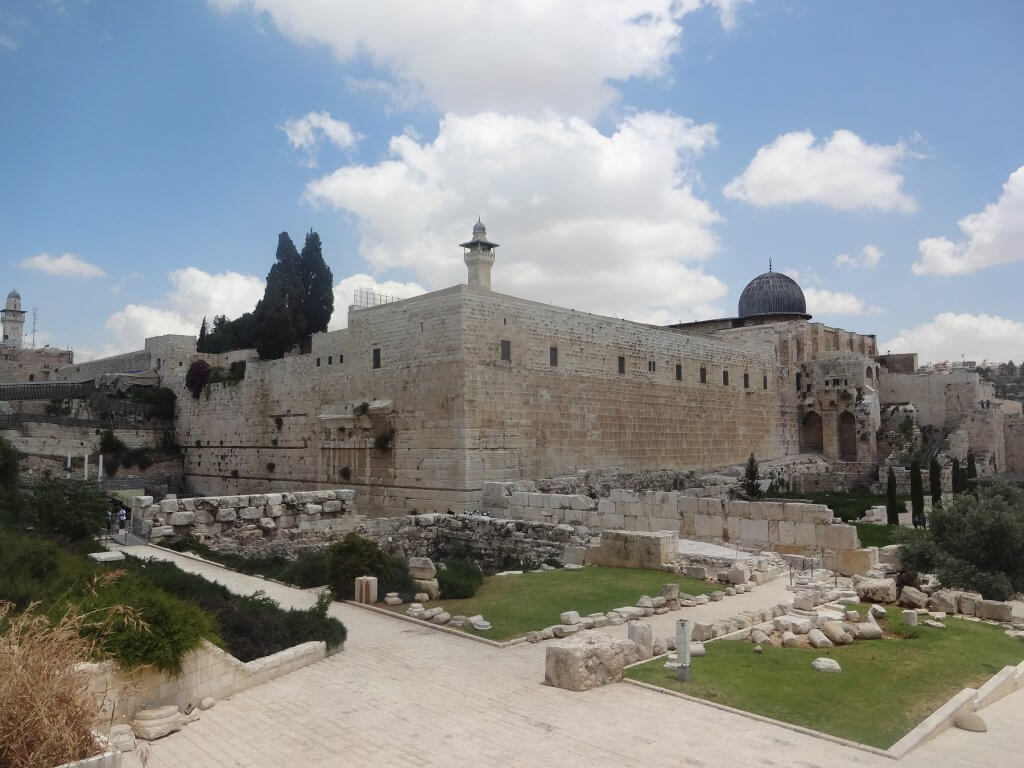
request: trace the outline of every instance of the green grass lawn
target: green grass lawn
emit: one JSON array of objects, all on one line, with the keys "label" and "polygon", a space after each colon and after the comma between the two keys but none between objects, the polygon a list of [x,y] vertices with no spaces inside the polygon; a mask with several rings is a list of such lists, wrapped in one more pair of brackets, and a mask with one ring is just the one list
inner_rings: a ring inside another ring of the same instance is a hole
[{"label": "green grass lawn", "polygon": [[[817,504],[826,504],[840,518],[848,522],[862,517],[871,506],[886,505],[886,497],[882,495],[876,495],[865,489],[855,489],[847,492],[816,492],[801,494],[799,496]],[[900,497],[901,501],[908,497]]]},{"label": "green grass lawn", "polygon": [[881,547],[898,543],[896,539],[896,534],[900,530],[898,526],[893,526],[870,523],[853,523],[857,529],[861,547],[865,547],[876,546]]},{"label": "green grass lawn", "polygon": [[[467,599],[430,601],[426,607],[442,607],[451,614],[469,616],[480,614],[492,624],[492,630],[485,632],[465,631],[499,641],[524,636],[527,631],[538,630],[559,623],[562,611],[577,610],[581,616],[596,612],[606,612],[617,607],[634,605],[641,595],[657,596],[663,584],[679,583],[680,591],[694,595],[709,593],[720,587],[686,577],[660,571],[622,568],[589,567],[579,570],[558,570],[510,576],[495,576],[486,578],[475,596]],[[408,605],[399,605],[391,609],[404,613]]]},{"label": "green grass lawn", "polygon": [[[707,656],[692,659],[693,681],[680,683],[664,667],[664,660],[655,660],[627,671],[630,678],[873,746],[889,748],[963,687],[977,687],[1004,666],[1018,664],[1024,657],[1024,644],[1005,635],[1000,628],[949,618],[944,630],[927,627],[899,627],[899,610],[889,610],[890,622],[905,633],[903,637],[856,642],[852,645],[825,649],[785,649],[766,646],[762,655],[753,654],[750,642],[717,641],[707,645]],[[830,656],[842,665],[840,674],[816,672],[810,663],[819,656]]]}]

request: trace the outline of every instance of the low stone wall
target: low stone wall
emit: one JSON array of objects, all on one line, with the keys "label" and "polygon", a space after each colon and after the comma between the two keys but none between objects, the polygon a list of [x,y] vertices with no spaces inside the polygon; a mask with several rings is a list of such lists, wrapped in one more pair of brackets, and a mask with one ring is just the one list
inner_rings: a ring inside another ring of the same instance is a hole
[{"label": "low stone wall", "polygon": [[523,490],[521,483],[484,483],[483,500],[484,510],[495,517],[557,524],[580,525],[599,530],[654,531],[672,531],[682,537],[720,541],[783,552],[802,553],[818,549],[855,549],[860,546],[854,526],[834,522],[833,512],[826,506],[799,502],[722,500],[717,498],[695,498],[687,492],[633,491],[613,490],[608,498],[599,500],[579,495],[545,494]]},{"label": "low stone wall", "polygon": [[325,658],[329,655],[323,641],[307,642],[265,657],[243,663],[230,654],[204,640],[200,648],[190,652],[183,659],[181,674],[176,677],[150,669],[129,673],[110,661],[92,665],[95,670],[89,686],[98,695],[105,695],[104,716],[116,723],[128,722],[137,710],[173,704],[181,709],[197,705],[204,698],[222,699]]},{"label": "low stone wall", "polygon": [[229,549],[245,549],[261,542],[313,537],[334,538],[354,529],[361,517],[354,513],[354,490],[339,489],[232,496],[185,498],[167,497],[156,505],[150,496],[134,497],[132,504],[132,515],[152,523],[151,539],[156,540],[169,535],[192,535],[216,548]]},{"label": "low stone wall", "polygon": [[500,519],[476,515],[425,514],[412,516],[367,519],[358,524],[358,532],[378,542],[385,551],[403,554],[406,558],[421,556],[435,559],[468,556],[478,561],[484,569],[503,570],[517,563],[527,568],[535,568],[550,558],[563,563],[582,564],[589,537],[588,532],[566,524]]},{"label": "low stone wall", "polygon": [[601,534],[599,545],[587,548],[585,561],[587,565],[661,570],[663,566],[676,558],[678,546],[678,535],[669,531],[647,532],[615,531],[606,531]]}]

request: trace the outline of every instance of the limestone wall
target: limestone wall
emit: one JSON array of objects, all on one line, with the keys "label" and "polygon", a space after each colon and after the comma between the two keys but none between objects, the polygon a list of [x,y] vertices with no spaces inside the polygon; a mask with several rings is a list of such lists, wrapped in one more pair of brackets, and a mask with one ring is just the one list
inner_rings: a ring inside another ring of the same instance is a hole
[{"label": "limestone wall", "polygon": [[588,548],[586,554],[586,564],[610,567],[639,568],[661,570],[663,565],[676,558],[678,546],[678,535],[669,531],[646,532],[626,531],[606,531],[601,534],[599,544]]},{"label": "limestone wall", "polygon": [[1024,473],[1024,416],[1011,416],[1007,417],[1004,423],[1006,451],[1004,469],[1007,471],[1020,474]]},{"label": "limestone wall", "polygon": [[310,537],[331,538],[354,529],[358,521],[353,504],[354,490],[339,489],[233,496],[188,498],[165,498],[156,505],[150,496],[134,497],[131,514],[152,524],[151,537],[156,540],[168,535],[191,535],[222,549],[245,549],[264,541],[285,540]]},{"label": "limestone wall", "polygon": [[70,381],[74,382],[90,380],[102,374],[147,371],[152,368],[152,361],[149,352],[142,350],[100,359],[95,361],[75,363],[57,366],[53,369],[49,381]]},{"label": "limestone wall", "polygon": [[323,641],[312,641],[245,663],[203,639],[199,648],[190,652],[183,657],[181,674],[176,677],[151,669],[128,673],[111,662],[93,665],[94,673],[90,680],[90,687],[94,692],[107,694],[104,711],[115,722],[128,722],[137,710],[172,704],[182,709],[191,705],[195,708],[204,697],[222,699],[326,658],[329,653]]},{"label": "limestone wall", "polygon": [[993,386],[980,381],[978,374],[970,372],[934,373],[913,374],[893,373],[883,369],[878,378],[880,403],[885,404],[911,402],[917,407],[919,424],[925,425],[954,428],[982,401],[995,399]]},{"label": "limestone wall", "polygon": [[595,500],[588,497],[518,491],[516,483],[488,483],[484,485],[483,509],[493,517],[585,526],[595,530],[670,531],[683,537],[721,541],[783,552],[807,552],[817,549],[855,549],[860,546],[854,526],[834,523],[832,511],[824,505],[776,501],[726,501],[716,498],[697,498],[678,492],[638,492],[615,490],[607,499]]},{"label": "limestone wall", "polygon": [[[80,459],[86,453],[92,454],[98,452],[100,445],[100,430],[94,427],[75,427],[39,422],[23,422],[19,430],[4,430],[3,434],[15,447],[20,453],[43,456],[64,457],[71,453],[73,460]],[[114,435],[131,448],[159,446],[162,430],[126,430],[113,430]]]}]

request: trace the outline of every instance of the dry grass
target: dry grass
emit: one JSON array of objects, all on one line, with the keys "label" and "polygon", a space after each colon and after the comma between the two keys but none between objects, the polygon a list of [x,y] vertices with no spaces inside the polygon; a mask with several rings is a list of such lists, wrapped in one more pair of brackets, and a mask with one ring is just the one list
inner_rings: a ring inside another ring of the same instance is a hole
[{"label": "dry grass", "polygon": [[[96,754],[102,750],[93,729],[99,725],[100,714],[106,703],[104,695],[97,695],[89,686],[93,665],[84,664],[99,658],[106,629],[114,620],[143,624],[130,610],[120,605],[84,614],[71,607],[59,619],[52,621],[38,612],[35,604],[22,613],[15,613],[10,602],[0,602],[0,766],[15,768],[48,768]],[[116,576],[111,574],[94,581],[90,589],[96,590]]]}]

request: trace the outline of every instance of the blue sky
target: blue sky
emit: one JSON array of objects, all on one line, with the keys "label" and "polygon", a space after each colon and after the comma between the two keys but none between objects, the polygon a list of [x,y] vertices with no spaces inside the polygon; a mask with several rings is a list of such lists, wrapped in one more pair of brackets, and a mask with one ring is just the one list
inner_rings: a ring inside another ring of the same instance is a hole
[{"label": "blue sky", "polygon": [[407,295],[465,280],[459,248],[479,213],[499,248],[494,290],[597,312],[659,323],[734,313],[739,291],[768,264],[798,275],[816,320],[877,335],[882,349],[918,350],[924,358],[1024,358],[1024,316],[1019,299],[1024,257],[1023,4],[1011,0],[978,4],[945,1],[836,3],[758,0],[596,0],[556,3],[334,3],[328,11],[307,0],[16,1],[0,7],[1,292],[16,287],[39,315],[38,342],[73,347],[81,358],[137,348],[147,334],[195,331],[203,315],[236,315],[255,304],[280,232],[319,231],[337,283],[334,327],[342,326],[351,289],[362,286]]}]

